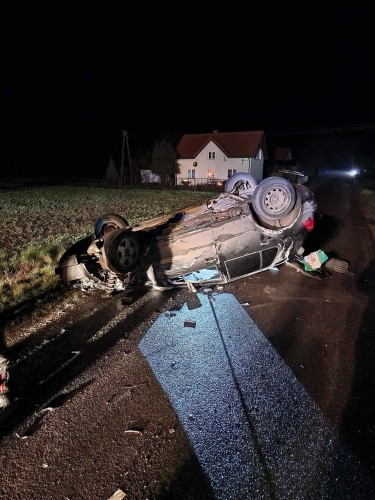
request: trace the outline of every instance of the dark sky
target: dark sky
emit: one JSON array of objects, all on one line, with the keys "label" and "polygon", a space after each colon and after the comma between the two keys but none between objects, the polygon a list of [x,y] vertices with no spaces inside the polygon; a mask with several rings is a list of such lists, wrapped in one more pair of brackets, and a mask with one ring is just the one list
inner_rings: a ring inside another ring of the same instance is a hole
[{"label": "dark sky", "polygon": [[184,3],[174,7],[161,3],[123,2],[120,8],[103,3],[76,2],[74,6],[62,3],[45,6],[14,1],[3,13],[5,68],[4,124],[6,143],[3,154],[9,168],[20,172],[60,174],[63,168],[67,172],[104,174],[110,155],[120,164],[123,129],[128,131],[130,149],[149,144],[164,130],[181,133],[264,129],[268,130],[375,122],[375,87],[373,19],[370,7],[342,6],[325,10],[312,4],[289,7],[264,4],[262,8],[247,3],[242,9],[227,3],[223,9],[216,3]]}]

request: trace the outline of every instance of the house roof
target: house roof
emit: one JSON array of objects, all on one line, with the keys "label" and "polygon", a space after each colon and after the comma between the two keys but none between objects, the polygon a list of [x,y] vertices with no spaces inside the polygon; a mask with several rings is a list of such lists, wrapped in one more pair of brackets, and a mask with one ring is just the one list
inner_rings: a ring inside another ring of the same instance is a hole
[{"label": "house roof", "polygon": [[276,147],[274,151],[274,159],[277,160],[284,160],[287,158],[289,151],[290,153],[290,148],[288,147]]},{"label": "house roof", "polygon": [[211,133],[199,134],[184,134],[177,147],[177,151],[181,159],[190,159],[195,158],[204,147],[211,141],[215,143],[226,155],[229,158],[246,158],[255,157],[259,147],[263,145],[265,149],[264,131],[225,132],[221,133],[215,131]]}]

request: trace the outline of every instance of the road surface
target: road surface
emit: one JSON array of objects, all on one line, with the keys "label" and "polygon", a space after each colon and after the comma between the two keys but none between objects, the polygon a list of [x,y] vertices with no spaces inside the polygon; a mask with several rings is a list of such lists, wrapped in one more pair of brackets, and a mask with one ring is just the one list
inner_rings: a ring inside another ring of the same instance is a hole
[{"label": "road surface", "polygon": [[1,436],[0,451],[2,471],[0,499],[74,499],[106,500],[116,493],[118,498],[142,499],[343,498],[375,498],[375,358],[375,249],[373,232],[374,214],[359,204],[358,192],[342,180],[323,184],[314,189],[322,217],[306,242],[306,253],[319,249],[348,261],[350,274],[334,274],[328,280],[315,280],[287,265],[204,292],[129,290],[112,298],[95,291],[68,310],[58,312],[40,327],[20,330],[14,337],[6,339],[11,349],[11,388],[14,399],[10,409],[0,416]]}]

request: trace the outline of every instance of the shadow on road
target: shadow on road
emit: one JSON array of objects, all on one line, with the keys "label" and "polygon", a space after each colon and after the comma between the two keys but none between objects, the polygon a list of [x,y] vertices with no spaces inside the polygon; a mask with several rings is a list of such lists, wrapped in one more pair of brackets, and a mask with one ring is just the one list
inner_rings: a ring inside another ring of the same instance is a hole
[{"label": "shadow on road", "polygon": [[344,226],[344,222],[340,219],[329,215],[321,214],[315,217],[315,227],[313,231],[309,233],[304,243],[305,255],[320,249],[324,250],[324,246],[330,241],[335,239],[341,230]]},{"label": "shadow on road", "polygon": [[[160,311],[166,307],[169,299],[177,294],[178,290],[158,292],[133,289],[133,301],[131,305],[119,305],[125,294],[121,294],[117,297],[101,298],[94,295],[81,311],[78,319],[52,337],[48,332],[48,325],[38,334],[38,338],[45,338],[42,343],[34,338],[34,349],[30,344],[30,339],[24,341],[7,350],[7,356],[10,360],[9,370],[10,374],[9,384],[11,403],[0,415],[1,421],[0,437],[4,437],[32,415],[36,409],[42,410],[66,385],[72,381],[119,340],[138,327],[146,320],[155,315],[155,311]],[[129,338],[132,348],[136,348],[139,338]]]},{"label": "shadow on road", "polygon": [[[342,427],[344,436],[353,447],[357,455],[363,463],[369,467],[375,476],[375,407],[374,403],[375,387],[375,260],[357,278],[357,286],[368,298],[367,303],[358,335],[355,348],[355,371],[350,398],[344,415]],[[348,340],[353,334],[349,324],[347,334]]]},{"label": "shadow on road", "polygon": [[[174,479],[162,493],[157,498],[157,500],[181,500],[185,498],[188,499],[188,498],[196,500],[214,500],[216,498],[208,480],[195,456],[193,456],[177,471]],[[188,496],[186,496],[188,491]]]}]

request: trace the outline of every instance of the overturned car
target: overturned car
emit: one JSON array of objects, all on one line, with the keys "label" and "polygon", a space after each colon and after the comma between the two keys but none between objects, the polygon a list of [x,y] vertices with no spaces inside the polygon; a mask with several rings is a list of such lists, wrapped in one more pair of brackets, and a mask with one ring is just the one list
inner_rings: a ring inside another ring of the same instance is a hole
[{"label": "overturned car", "polygon": [[269,177],[257,183],[251,175],[238,172],[226,181],[224,192],[201,203],[130,226],[125,218],[116,214],[107,214],[100,217],[95,224],[94,235],[78,242],[63,255],[56,270],[64,283],[95,283],[110,289],[124,289],[129,285],[147,284],[161,289],[193,283],[197,285],[222,284],[280,265],[298,254],[309,231],[313,230],[316,205],[313,193],[304,185],[293,184],[283,177]]}]

